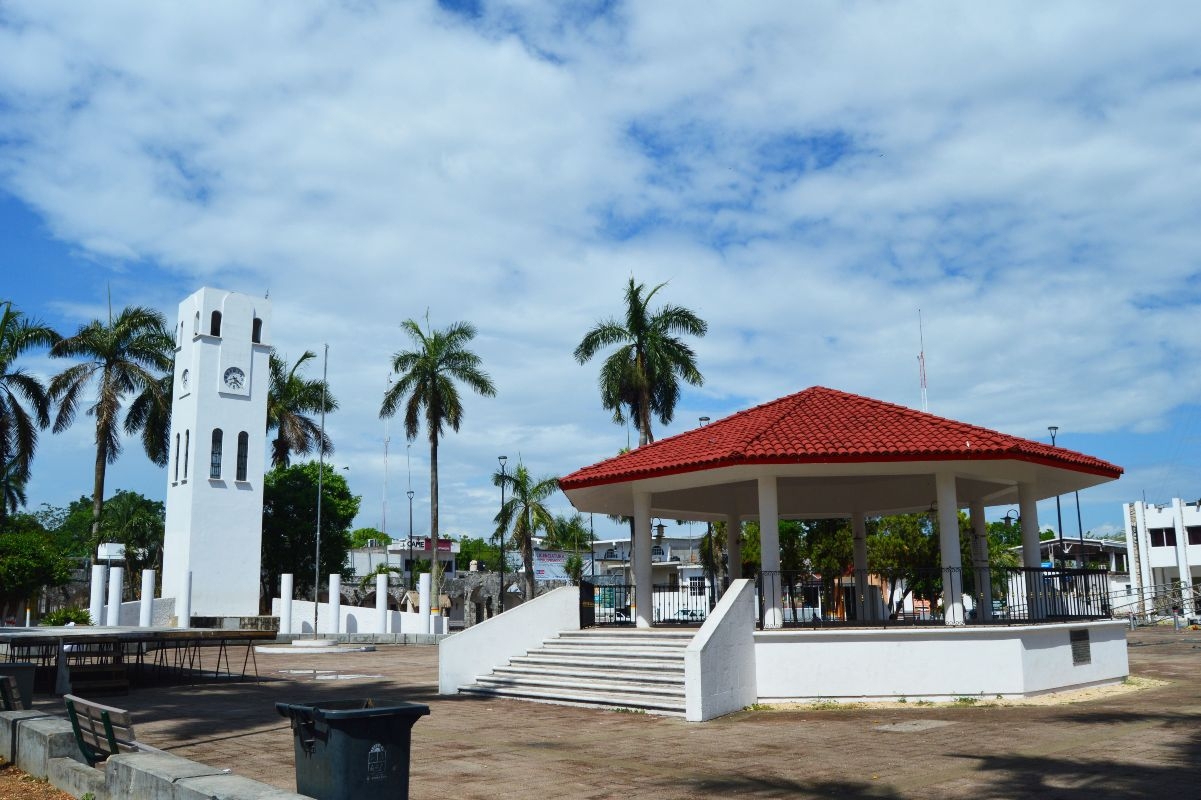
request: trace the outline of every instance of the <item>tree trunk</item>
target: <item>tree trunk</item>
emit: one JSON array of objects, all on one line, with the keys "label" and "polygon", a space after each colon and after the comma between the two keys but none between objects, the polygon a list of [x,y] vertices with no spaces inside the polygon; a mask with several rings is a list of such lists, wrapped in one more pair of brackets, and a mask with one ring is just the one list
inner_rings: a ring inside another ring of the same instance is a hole
[{"label": "tree trunk", "polygon": [[439,524],[438,491],[438,442],[436,428],[433,424],[427,421],[430,432],[430,500],[431,504],[430,519],[431,558],[430,562],[432,601],[432,606],[440,608],[440,573],[438,561]]},{"label": "tree trunk", "polygon": [[526,601],[531,601],[534,597],[534,579],[533,558],[532,537],[534,532],[528,523],[526,529],[527,533],[522,542],[522,553],[525,567],[526,589]]},{"label": "tree trunk", "polygon": [[104,439],[98,433],[97,437],[98,441],[94,473],[93,502],[93,517],[91,531],[91,551],[88,555],[89,564],[94,563],[100,536],[100,524],[103,505],[103,493],[107,462],[107,448],[103,443]]}]

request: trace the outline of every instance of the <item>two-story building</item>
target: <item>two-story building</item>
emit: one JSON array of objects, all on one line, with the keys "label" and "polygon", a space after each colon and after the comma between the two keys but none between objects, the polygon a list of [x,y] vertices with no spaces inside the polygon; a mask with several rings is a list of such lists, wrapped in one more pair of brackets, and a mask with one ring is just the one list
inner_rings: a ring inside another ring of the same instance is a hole
[{"label": "two-story building", "polygon": [[1139,600],[1138,615],[1143,616],[1153,613],[1171,613],[1171,608],[1178,608],[1184,615],[1201,615],[1194,588],[1201,580],[1201,500],[1189,503],[1175,497],[1170,503],[1154,504],[1138,501],[1123,506],[1130,574],[1134,582]]}]

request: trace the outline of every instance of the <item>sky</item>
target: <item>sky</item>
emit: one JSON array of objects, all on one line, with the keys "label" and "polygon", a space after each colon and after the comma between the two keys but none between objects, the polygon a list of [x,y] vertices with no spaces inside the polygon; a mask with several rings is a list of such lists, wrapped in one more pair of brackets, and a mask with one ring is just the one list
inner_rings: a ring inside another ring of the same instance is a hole
[{"label": "sky", "polygon": [[[1079,494],[1083,530],[1100,534],[1122,531],[1122,502],[1201,497],[1198,412],[1201,290],[1201,6],[1191,3],[849,3],[375,2],[6,2],[0,8],[0,297],[65,333],[126,304],[155,306],[173,323],[179,301],[203,285],[271,297],[273,344],[289,361],[329,344],[328,378],[340,408],[326,419],[337,465],[363,500],[357,524],[406,536],[410,479],[415,533],[428,530],[428,443],[378,419],[393,352],[408,346],[401,320],[475,324],[474,346],[498,390],[492,400],[465,393],[464,423],[439,448],[442,532],[489,536],[500,497],[490,478],[502,453],[537,477],[566,474],[625,448],[629,434],[599,405],[597,360],[580,366],[571,353],[589,327],[621,312],[624,283],[667,284],[655,298],[692,309],[709,323],[708,335],[693,342],[705,384],[685,388],[671,425],[656,425],[657,438],[817,384],[921,409],[918,357],[924,343],[930,412],[1044,442],[1056,424],[1057,443],[1122,465],[1123,478]],[[66,434],[41,436],[28,505],[62,505],[90,491],[94,444],[84,416]],[[107,492],[128,488],[162,499],[167,479],[131,441],[108,473]],[[64,365],[34,352],[21,365],[47,376]],[[1077,535],[1075,498],[1064,497],[1064,534]],[[1039,504],[1042,526],[1057,527],[1053,499]],[[598,517],[597,536],[622,536],[622,529]]]}]

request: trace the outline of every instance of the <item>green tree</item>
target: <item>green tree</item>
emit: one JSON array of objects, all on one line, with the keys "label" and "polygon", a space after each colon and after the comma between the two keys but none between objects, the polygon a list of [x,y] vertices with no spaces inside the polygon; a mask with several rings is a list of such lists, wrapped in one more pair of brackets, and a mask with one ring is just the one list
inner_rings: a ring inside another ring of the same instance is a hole
[{"label": "green tree", "polygon": [[460,571],[468,571],[472,560],[477,561],[477,565],[491,571],[499,570],[500,558],[499,547],[481,537],[464,537],[460,539],[460,552],[455,556],[456,568]]},{"label": "green tree", "polygon": [[498,470],[493,476],[493,485],[505,487],[507,498],[494,520],[497,524],[497,534],[503,537],[511,529],[511,540],[519,549],[523,558],[526,585],[525,600],[531,600],[534,596],[533,538],[539,530],[548,531],[554,527],[554,517],[545,504],[546,500],[558,490],[558,478],[546,477],[536,481],[530,475],[523,463],[519,461],[515,469],[510,472],[503,473]]},{"label": "green tree", "polygon": [[399,351],[393,355],[392,368],[398,379],[385,393],[380,412],[380,418],[391,418],[404,404],[404,424],[407,440],[415,440],[424,421],[430,447],[430,535],[436,543],[439,536],[438,448],[445,425],[458,432],[462,423],[463,408],[456,382],[461,382],[480,395],[488,397],[495,396],[496,390],[490,378],[482,369],[482,360],[466,347],[476,334],[476,328],[467,322],[457,322],[442,330],[428,330],[428,317],[426,332],[412,319],[405,320],[401,326],[413,342],[413,349]]},{"label": "green tree", "polygon": [[31,464],[36,450],[38,429],[49,425],[50,400],[42,382],[17,364],[21,356],[36,348],[53,346],[61,338],[51,328],[28,318],[14,308],[11,301],[1,301],[0,306],[0,466],[3,483],[0,507],[0,521],[23,504],[23,487],[31,473]]},{"label": "green tree", "polygon": [[0,618],[16,617],[23,618],[23,611],[30,599],[45,588],[65,585],[70,577],[70,563],[56,548],[52,539],[32,515],[16,514],[0,522]]},{"label": "green tree", "polygon": [[[145,569],[153,569],[161,573],[165,525],[165,508],[163,502],[151,500],[136,492],[119,490],[105,503],[100,529],[100,541],[120,543],[125,547],[124,565],[130,586],[136,599],[140,592],[140,572]],[[90,551],[94,554],[98,541],[91,544]]]},{"label": "green tree", "polygon": [[[94,541],[99,533],[103,504],[106,465],[116,461],[122,449],[120,417],[123,402],[133,400],[124,420],[125,434],[142,434],[146,445],[145,425],[152,419],[161,421],[170,415],[161,409],[170,405],[170,392],[163,394],[164,375],[171,370],[174,344],[161,312],[141,307],[127,307],[107,323],[95,320],[81,327],[75,335],[58,341],[51,349],[51,356],[84,359],[51,379],[49,394],[59,405],[53,429],[56,434],[72,425],[81,401],[94,386],[95,399],[86,411],[95,418],[95,455],[92,528]],[[151,444],[146,453],[156,464],[166,465],[168,452],[160,446]],[[165,437],[154,431],[148,436],[151,443],[161,443]]]},{"label": "green tree", "polygon": [[[37,512],[33,513],[45,530],[52,536],[56,548],[66,556],[88,558],[92,536],[91,528],[92,516],[92,501],[90,497],[82,496],[65,507],[56,507],[43,503]],[[91,557],[96,555],[92,550]]]},{"label": "green tree", "polygon": [[648,307],[655,294],[667,284],[660,284],[646,293],[644,284],[638,283],[631,276],[625,294],[625,323],[612,318],[601,321],[585,335],[573,353],[577,361],[583,365],[602,349],[616,345],[617,349],[603,362],[599,379],[602,407],[613,412],[614,423],[625,425],[627,417],[636,421],[639,431],[639,446],[654,441],[651,425],[652,415],[665,425],[671,422],[680,393],[680,380],[699,387],[703,382],[703,377],[696,365],[695,353],[680,335],[705,336],[708,325],[689,309],[668,304],[652,313]]},{"label": "green tree", "polygon": [[890,590],[885,604],[890,613],[901,609],[906,596],[912,592],[919,598],[932,600],[936,589],[934,572],[940,560],[939,543],[931,516],[927,514],[901,514],[868,519],[868,569],[884,577]]},{"label": "green tree", "polygon": [[269,379],[267,413],[267,433],[275,431],[276,435],[271,443],[273,468],[288,467],[293,453],[307,455],[319,447],[326,456],[334,450],[328,435],[323,435],[320,424],[307,415],[333,412],[338,408],[337,401],[330,392],[327,381],[305,378],[299,374],[306,363],[317,356],[308,350],[291,366],[272,349],[269,361]]},{"label": "green tree", "polygon": [[546,535],[544,546],[548,549],[554,549],[566,551],[582,551],[591,553],[593,536],[582,515],[577,512],[569,515],[562,514],[554,515],[552,524]]},{"label": "green tree", "polygon": [[[294,589],[301,596],[313,590],[317,515],[318,477],[321,466],[315,461],[272,470],[265,475],[264,492],[262,553],[263,598],[278,596],[280,574],[291,573],[294,577]],[[344,477],[325,465],[322,483],[321,540],[320,574],[342,573],[346,570],[350,527],[359,510],[360,498],[352,494]]]},{"label": "green tree", "polygon": [[377,529],[370,527],[361,527],[350,532],[349,537],[350,547],[353,549],[359,549],[368,547],[369,541],[374,540],[377,542],[377,546],[381,546],[385,547],[393,541],[393,539]]}]

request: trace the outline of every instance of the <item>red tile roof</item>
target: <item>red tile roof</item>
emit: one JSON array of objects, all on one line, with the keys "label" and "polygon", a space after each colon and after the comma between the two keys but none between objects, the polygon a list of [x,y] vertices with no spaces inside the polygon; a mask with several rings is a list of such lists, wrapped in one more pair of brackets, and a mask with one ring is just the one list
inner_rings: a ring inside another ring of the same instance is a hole
[{"label": "red tile roof", "polygon": [[670,474],[741,465],[766,464],[923,461],[982,459],[1012,459],[1036,462],[1080,472],[1118,478],[1123,469],[1101,459],[865,397],[821,387],[814,387],[740,412],[723,419],[581,469],[559,480],[562,488],[568,490]]}]

